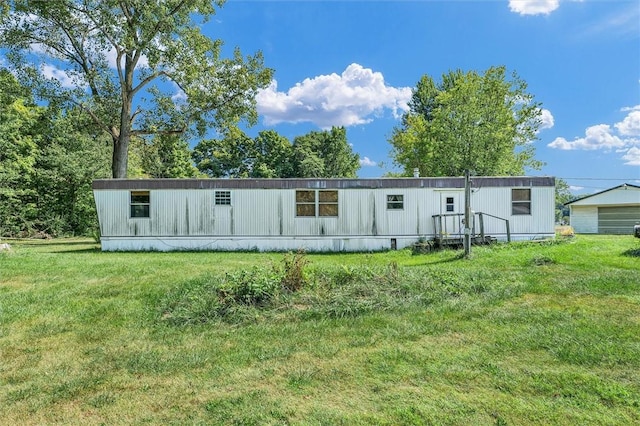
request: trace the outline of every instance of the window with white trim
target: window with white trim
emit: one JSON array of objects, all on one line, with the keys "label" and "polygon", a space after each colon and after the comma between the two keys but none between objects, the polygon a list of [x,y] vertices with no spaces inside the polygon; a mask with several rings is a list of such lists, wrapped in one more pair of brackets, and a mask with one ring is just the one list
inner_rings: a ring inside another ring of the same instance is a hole
[{"label": "window with white trim", "polygon": [[456,211],[455,210],[455,204],[454,197],[446,197],[445,204],[445,210],[447,213]]},{"label": "window with white trim", "polygon": [[215,205],[231,205],[231,191],[215,191]]},{"label": "window with white trim", "polygon": [[130,191],[130,218],[150,218],[150,191]]},{"label": "window with white trim", "polygon": [[403,210],[404,206],[403,197],[403,195],[397,194],[389,194],[391,195],[387,195],[387,209],[390,210]]},{"label": "window with white trim", "polygon": [[512,189],[511,193],[512,203],[512,215],[531,215],[531,189]]},{"label": "window with white trim", "polygon": [[338,190],[296,190],[296,217],[338,217]]}]

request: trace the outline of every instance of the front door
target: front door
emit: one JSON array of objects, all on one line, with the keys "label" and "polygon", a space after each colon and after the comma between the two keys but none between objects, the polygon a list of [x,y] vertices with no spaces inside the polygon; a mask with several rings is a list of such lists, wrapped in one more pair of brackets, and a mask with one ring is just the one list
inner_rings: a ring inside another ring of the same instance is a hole
[{"label": "front door", "polygon": [[441,193],[440,198],[440,225],[440,232],[441,236],[461,236],[464,232],[464,227],[462,221],[463,217],[463,191],[447,191]]}]

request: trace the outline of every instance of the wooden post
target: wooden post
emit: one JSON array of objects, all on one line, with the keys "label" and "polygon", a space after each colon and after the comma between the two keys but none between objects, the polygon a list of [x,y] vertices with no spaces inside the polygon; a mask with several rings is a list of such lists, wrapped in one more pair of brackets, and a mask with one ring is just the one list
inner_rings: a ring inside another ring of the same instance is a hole
[{"label": "wooden post", "polygon": [[471,192],[470,177],[470,173],[469,169],[465,169],[465,203],[464,244],[464,255],[467,259],[470,255],[471,251],[471,232],[470,228],[471,212]]}]

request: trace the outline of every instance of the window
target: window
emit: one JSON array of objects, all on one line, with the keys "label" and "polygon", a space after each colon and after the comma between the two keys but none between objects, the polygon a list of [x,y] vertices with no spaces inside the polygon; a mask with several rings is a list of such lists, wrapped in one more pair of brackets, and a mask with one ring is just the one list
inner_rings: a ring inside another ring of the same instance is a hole
[{"label": "window", "polygon": [[319,203],[318,208],[319,216],[338,217],[338,191],[319,191],[318,193]]},{"label": "window", "polygon": [[512,215],[527,215],[531,214],[531,189],[512,189]]},{"label": "window", "polygon": [[300,190],[296,192],[296,216],[305,217],[315,217],[315,191],[310,191]]},{"label": "window", "polygon": [[403,195],[387,195],[387,209],[390,210],[402,210],[403,208]]},{"label": "window", "polygon": [[130,218],[150,218],[150,195],[149,191],[131,191],[130,196]]},{"label": "window", "polygon": [[332,190],[322,190],[318,191],[314,190],[296,190],[296,217],[314,217],[318,216],[331,217],[338,217],[338,191]]},{"label": "window", "polygon": [[231,191],[215,191],[215,205],[231,205]]},{"label": "window", "polygon": [[454,212],[455,210],[454,197],[446,197],[446,207],[446,212]]}]

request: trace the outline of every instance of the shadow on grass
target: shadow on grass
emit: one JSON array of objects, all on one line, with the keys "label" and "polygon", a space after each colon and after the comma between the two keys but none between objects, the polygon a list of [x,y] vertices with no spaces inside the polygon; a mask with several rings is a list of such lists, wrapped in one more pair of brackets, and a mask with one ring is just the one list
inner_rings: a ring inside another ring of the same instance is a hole
[{"label": "shadow on grass", "polygon": [[[410,267],[422,266],[431,265],[443,264],[450,263],[465,260],[464,253],[458,253],[453,256],[444,259],[434,260],[427,260],[423,262],[417,263],[413,263],[403,266]],[[412,255],[416,257],[423,256],[429,256],[430,252],[425,254],[418,254]]]},{"label": "shadow on grass", "polygon": [[100,247],[94,247],[90,248],[71,249],[65,250],[52,250],[51,253],[62,254],[68,254],[89,253],[102,253]]},{"label": "shadow on grass", "polygon": [[635,249],[630,249],[623,252],[622,253],[623,256],[632,257],[640,257],[640,247]]}]

